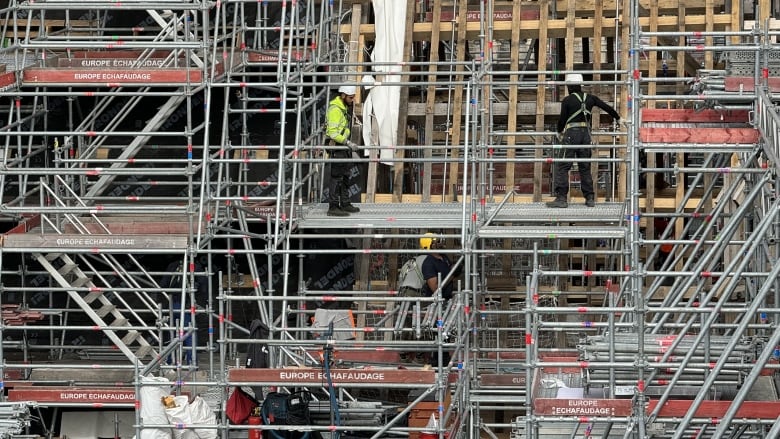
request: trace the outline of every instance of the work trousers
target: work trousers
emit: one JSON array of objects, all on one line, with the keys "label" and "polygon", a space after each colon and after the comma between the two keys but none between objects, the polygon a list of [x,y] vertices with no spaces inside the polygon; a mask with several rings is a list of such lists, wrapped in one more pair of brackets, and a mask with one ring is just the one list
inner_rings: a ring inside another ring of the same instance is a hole
[{"label": "work trousers", "polygon": [[[348,162],[331,162],[330,165],[329,205],[332,208],[338,208],[342,206],[346,206],[351,204],[348,188],[350,170],[353,164]],[[331,152],[330,157],[336,159],[342,159],[351,157],[351,151],[336,150]]]},{"label": "work trousers", "polygon": [[[563,136],[563,145],[584,145],[580,148],[567,148],[563,149],[560,157],[568,159],[591,159],[592,151],[589,146],[591,142],[590,128],[586,127],[574,127],[566,129]],[[569,172],[573,163],[572,161],[556,162],[554,181],[554,190],[556,198],[561,199],[567,199],[569,188]],[[577,161],[578,168],[580,176],[580,184],[581,190],[586,199],[594,197],[594,193],[593,181],[591,173],[591,162],[587,161]]]}]

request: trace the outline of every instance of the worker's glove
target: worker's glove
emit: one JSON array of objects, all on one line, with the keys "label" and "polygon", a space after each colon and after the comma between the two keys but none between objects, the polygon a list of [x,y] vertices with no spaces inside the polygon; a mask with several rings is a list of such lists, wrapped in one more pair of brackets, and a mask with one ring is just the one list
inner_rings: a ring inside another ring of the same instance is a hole
[{"label": "worker's glove", "polygon": [[347,140],[345,143],[347,147],[351,150],[355,152],[358,152],[359,148],[359,146],[355,143],[350,140]]}]

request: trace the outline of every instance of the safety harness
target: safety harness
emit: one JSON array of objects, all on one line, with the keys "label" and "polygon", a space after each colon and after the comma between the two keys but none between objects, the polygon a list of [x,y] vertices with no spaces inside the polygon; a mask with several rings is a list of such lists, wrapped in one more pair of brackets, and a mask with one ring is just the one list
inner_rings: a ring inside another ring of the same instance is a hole
[{"label": "safety harness", "polygon": [[[570,128],[581,127],[590,127],[589,119],[590,120],[591,111],[587,109],[586,104],[587,93],[582,93],[582,96],[575,93],[572,93],[581,101],[581,108],[574,113],[568,118],[565,126],[565,130]],[[581,113],[585,115],[585,122],[573,122],[571,121]]]}]

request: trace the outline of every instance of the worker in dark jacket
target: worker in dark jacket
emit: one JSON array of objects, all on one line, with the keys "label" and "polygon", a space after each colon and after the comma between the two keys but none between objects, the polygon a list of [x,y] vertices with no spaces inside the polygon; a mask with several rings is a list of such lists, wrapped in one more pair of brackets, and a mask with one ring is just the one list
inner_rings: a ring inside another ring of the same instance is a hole
[{"label": "worker in dark jacket", "polygon": [[[582,84],[583,78],[581,74],[568,74],[565,81],[568,89],[569,95],[565,97],[561,104],[561,110],[557,125],[557,131],[564,145],[577,145],[581,147],[569,148],[564,148],[562,158],[567,159],[590,159],[592,152],[590,147],[591,141],[591,111],[594,106],[599,107],[610,115],[616,123],[620,118],[619,114],[610,106],[597,97],[582,91]],[[573,162],[567,160],[556,163],[554,178],[554,186],[555,200],[547,203],[547,207],[560,208],[568,207],[569,178],[568,174]],[[591,164],[588,160],[577,161],[580,178],[581,190],[585,198],[585,204],[589,207],[595,207],[595,192],[590,168]]]}]

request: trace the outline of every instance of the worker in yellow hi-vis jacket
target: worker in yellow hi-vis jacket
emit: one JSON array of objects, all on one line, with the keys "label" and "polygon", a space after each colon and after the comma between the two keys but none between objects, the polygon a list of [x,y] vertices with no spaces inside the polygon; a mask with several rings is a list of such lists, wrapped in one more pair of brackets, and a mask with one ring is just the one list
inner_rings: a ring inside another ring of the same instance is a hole
[{"label": "worker in yellow hi-vis jacket", "polygon": [[[350,140],[351,130],[351,121],[350,108],[353,104],[356,90],[354,85],[345,85],[338,88],[339,94],[330,101],[327,111],[326,135],[329,139],[329,146],[340,146],[344,148],[335,148],[330,150],[330,157],[336,159],[350,158],[353,151],[357,151],[357,145]],[[329,198],[329,207],[327,215],[332,216],[347,216],[351,213],[359,212],[359,209],[351,204],[348,189],[349,172],[352,164],[344,161],[335,161],[331,163]]]}]

